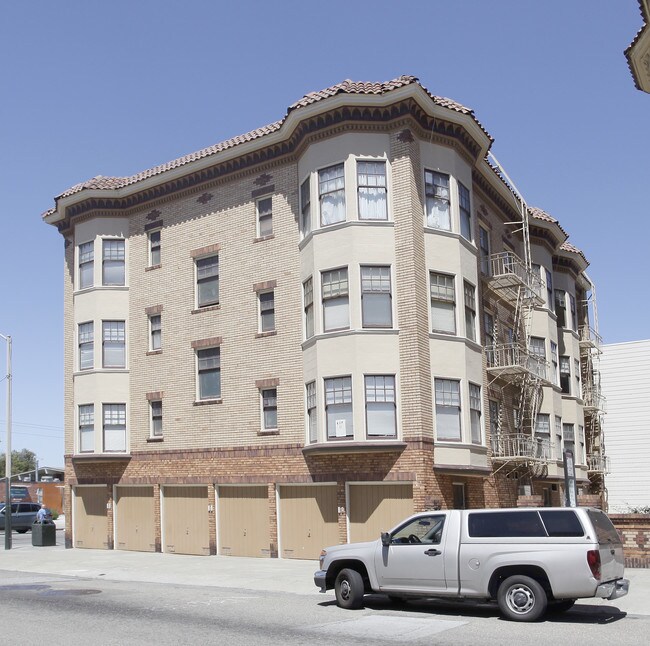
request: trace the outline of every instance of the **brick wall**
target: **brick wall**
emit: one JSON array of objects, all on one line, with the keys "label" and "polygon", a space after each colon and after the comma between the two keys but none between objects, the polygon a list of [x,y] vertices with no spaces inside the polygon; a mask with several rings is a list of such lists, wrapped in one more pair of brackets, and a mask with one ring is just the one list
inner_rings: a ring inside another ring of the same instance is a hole
[{"label": "brick wall", "polygon": [[626,567],[640,568],[650,568],[650,515],[646,514],[610,514],[609,516],[616,528],[622,536],[625,553],[625,563]]}]

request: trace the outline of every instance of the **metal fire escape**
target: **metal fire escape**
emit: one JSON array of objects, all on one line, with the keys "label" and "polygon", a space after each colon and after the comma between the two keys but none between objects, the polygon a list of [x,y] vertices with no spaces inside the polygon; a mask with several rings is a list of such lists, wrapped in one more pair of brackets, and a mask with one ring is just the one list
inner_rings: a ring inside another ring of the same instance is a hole
[{"label": "metal fire escape", "polygon": [[[606,400],[601,391],[600,358],[602,351],[602,340],[598,332],[598,317],[595,286],[585,273],[585,277],[590,284],[590,293],[582,304],[583,310],[581,317],[583,323],[579,328],[579,338],[582,387],[582,395],[584,406],[585,434],[585,444],[588,476],[590,481],[593,493],[598,493],[605,497],[606,493],[604,476],[609,472],[609,461],[605,453],[603,426],[603,421],[606,410]],[[591,327],[589,319],[589,304],[592,305],[594,328]]]},{"label": "metal fire escape", "polygon": [[[543,399],[543,385],[548,383],[549,365],[545,358],[531,349],[530,336],[534,307],[543,304],[541,276],[532,270],[527,203],[496,158],[488,153],[495,169],[514,194],[522,219],[506,224],[518,227],[512,233],[522,233],[523,259],[510,250],[490,255],[485,278],[485,288],[513,310],[513,328],[492,330],[493,345],[485,347],[486,367],[490,386],[500,388],[502,397],[497,424],[492,426],[498,430],[491,439],[492,462],[499,467],[494,472],[503,471],[521,480],[544,477],[548,474],[548,464],[552,459],[551,439],[535,436],[535,423]],[[503,414],[503,401],[514,401],[515,411],[514,418],[506,423]]]}]

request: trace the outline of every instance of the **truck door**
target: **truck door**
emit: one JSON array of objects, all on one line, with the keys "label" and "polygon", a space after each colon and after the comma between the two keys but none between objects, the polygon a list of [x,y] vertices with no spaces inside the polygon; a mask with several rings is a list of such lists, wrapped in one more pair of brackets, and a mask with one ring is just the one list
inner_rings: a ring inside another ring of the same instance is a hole
[{"label": "truck door", "polygon": [[435,512],[411,519],[391,533],[389,545],[378,544],[375,560],[375,568],[380,589],[392,590],[433,591],[447,590],[445,571],[444,546],[447,533],[447,514],[443,512]]}]

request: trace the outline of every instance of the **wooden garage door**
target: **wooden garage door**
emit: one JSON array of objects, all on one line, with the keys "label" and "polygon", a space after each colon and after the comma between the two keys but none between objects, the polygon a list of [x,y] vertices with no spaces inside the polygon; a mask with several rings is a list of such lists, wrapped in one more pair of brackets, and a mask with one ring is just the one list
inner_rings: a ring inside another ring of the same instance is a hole
[{"label": "wooden garage door", "polygon": [[219,554],[234,556],[270,557],[270,530],[268,496],[267,486],[235,487],[219,487],[218,494],[218,518],[219,522],[218,547]]},{"label": "wooden garage door", "polygon": [[317,559],[323,547],[339,544],[336,486],[281,486],[280,491],[280,534],[281,556],[285,558],[308,559]]},{"label": "wooden garage door", "polygon": [[202,555],[209,555],[209,532],[208,493],[207,486],[187,487],[166,486],[162,489],[163,495],[163,551],[172,553]]},{"label": "wooden garage door", "polygon": [[139,551],[155,551],[155,531],[154,498],[153,487],[119,486],[116,489],[115,501],[116,549]]},{"label": "wooden garage door", "polygon": [[107,490],[106,486],[90,487],[78,486],[74,490],[73,526],[74,546],[79,548],[108,549]]},{"label": "wooden garage door", "polygon": [[350,542],[367,541],[379,538],[381,531],[389,530],[399,522],[413,513],[412,484],[392,484],[390,485],[349,485],[349,523]]}]

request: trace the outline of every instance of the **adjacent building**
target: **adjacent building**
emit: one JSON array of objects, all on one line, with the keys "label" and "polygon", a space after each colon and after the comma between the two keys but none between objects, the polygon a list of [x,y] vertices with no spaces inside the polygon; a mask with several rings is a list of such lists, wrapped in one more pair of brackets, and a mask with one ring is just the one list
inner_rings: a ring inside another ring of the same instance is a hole
[{"label": "adjacent building", "polygon": [[650,507],[650,477],[647,466],[650,461],[650,340],[645,340],[604,345],[601,364],[603,387],[607,393],[607,452],[611,465],[611,472],[607,477],[608,507],[611,512],[623,513],[632,510],[646,509]]},{"label": "adjacent building", "polygon": [[43,219],[58,228],[65,241],[65,380],[66,540],[67,546],[314,559],[324,545],[371,538],[416,509],[562,503],[564,499],[564,450],[573,450],[579,494],[602,502],[605,465],[597,362],[600,340],[589,321],[594,289],[586,273],[587,260],[553,216],[526,205],[497,163],[487,161],[492,139],[470,108],[430,93],[411,75],[383,83],[345,82],[304,96],[275,123],[130,177],[95,177],[62,193]]},{"label": "adjacent building", "polygon": [[632,42],[625,51],[629,67],[635,82],[636,88],[650,94],[650,0],[638,0],[640,8],[642,20],[642,26]]}]

